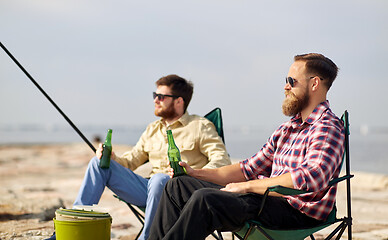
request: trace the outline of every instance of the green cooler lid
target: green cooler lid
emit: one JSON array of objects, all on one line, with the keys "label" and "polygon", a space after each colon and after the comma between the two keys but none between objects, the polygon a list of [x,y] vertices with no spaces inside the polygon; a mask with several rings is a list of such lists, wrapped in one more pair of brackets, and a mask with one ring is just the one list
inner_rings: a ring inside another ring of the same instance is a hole
[{"label": "green cooler lid", "polygon": [[76,217],[85,218],[85,217],[92,218],[110,218],[110,217],[109,213],[98,212],[94,211],[90,211],[71,209],[65,209],[61,208],[57,210],[56,209],[56,214],[72,216],[72,217]]}]

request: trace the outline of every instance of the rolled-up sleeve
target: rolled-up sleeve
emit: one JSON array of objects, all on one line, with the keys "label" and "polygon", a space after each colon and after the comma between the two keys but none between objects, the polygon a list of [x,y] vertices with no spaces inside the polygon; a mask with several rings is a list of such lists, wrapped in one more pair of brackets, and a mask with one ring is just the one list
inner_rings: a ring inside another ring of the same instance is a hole
[{"label": "rolled-up sleeve", "polygon": [[275,132],[259,151],[250,158],[247,159],[240,162],[240,167],[246,179],[247,180],[262,179],[269,178],[272,172],[274,151],[274,143],[273,139],[277,136],[278,132]]}]

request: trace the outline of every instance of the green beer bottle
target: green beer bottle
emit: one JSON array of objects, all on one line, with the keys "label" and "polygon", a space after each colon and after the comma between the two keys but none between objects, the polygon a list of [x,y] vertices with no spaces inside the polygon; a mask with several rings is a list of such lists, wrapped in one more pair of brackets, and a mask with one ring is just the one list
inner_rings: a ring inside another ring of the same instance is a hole
[{"label": "green beer bottle", "polygon": [[109,168],[112,149],[111,139],[112,137],[112,129],[108,129],[108,132],[104,143],[103,146],[102,156],[100,160],[100,167],[105,169]]},{"label": "green beer bottle", "polygon": [[174,177],[187,174],[186,173],[186,170],[181,166],[179,164],[180,160],[181,162],[181,157],[180,152],[175,143],[174,140],[171,130],[167,130],[168,146],[168,151],[167,153],[169,160],[171,168],[173,168],[174,172]]}]

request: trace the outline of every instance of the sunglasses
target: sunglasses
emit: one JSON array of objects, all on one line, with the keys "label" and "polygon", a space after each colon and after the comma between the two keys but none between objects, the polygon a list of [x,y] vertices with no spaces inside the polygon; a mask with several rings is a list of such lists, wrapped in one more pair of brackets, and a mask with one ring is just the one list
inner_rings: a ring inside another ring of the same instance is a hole
[{"label": "sunglasses", "polygon": [[179,96],[171,95],[162,94],[158,94],[155,92],[153,92],[153,99],[158,98],[159,101],[164,101],[165,99],[165,97],[179,98]]},{"label": "sunglasses", "polygon": [[286,77],[286,84],[289,83],[291,87],[294,87],[294,83],[298,81],[291,77]]},{"label": "sunglasses", "polygon": [[[286,77],[286,84],[289,83],[291,87],[294,87],[294,83],[299,81],[297,81],[297,80],[291,77]],[[315,77],[313,76],[311,77],[309,78],[311,79]],[[319,78],[322,80],[323,80],[320,76]]]}]

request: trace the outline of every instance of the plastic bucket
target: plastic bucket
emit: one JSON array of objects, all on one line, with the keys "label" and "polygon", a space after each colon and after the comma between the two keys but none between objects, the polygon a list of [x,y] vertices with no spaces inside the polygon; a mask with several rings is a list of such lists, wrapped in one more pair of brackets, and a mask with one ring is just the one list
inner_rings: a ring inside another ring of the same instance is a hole
[{"label": "plastic bucket", "polygon": [[60,209],[56,211],[56,217],[54,218],[54,222],[57,240],[109,240],[111,231],[111,223],[112,219],[108,213],[103,213],[91,211],[76,210],[70,209]]}]

